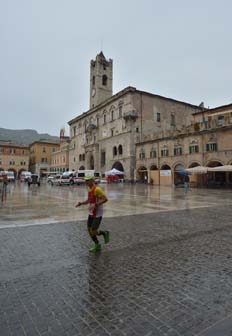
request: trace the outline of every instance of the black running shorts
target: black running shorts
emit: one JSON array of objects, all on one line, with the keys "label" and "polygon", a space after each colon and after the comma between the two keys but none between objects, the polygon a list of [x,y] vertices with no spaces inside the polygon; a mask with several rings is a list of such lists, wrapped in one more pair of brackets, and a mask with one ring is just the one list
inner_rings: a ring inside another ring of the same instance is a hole
[{"label": "black running shorts", "polygon": [[88,227],[89,228],[93,228],[91,229],[97,230],[99,228],[102,218],[103,217],[92,218],[94,217],[89,216],[88,219],[87,223]]}]

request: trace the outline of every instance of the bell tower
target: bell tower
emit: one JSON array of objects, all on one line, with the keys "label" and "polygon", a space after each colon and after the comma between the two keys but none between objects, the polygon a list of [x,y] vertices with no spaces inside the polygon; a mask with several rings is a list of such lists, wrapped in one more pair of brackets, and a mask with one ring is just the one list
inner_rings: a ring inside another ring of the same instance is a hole
[{"label": "bell tower", "polygon": [[104,55],[102,51],[97,55],[95,60],[91,60],[90,65],[90,109],[96,106],[112,96],[112,91],[113,69],[113,60],[111,59],[107,60]]}]

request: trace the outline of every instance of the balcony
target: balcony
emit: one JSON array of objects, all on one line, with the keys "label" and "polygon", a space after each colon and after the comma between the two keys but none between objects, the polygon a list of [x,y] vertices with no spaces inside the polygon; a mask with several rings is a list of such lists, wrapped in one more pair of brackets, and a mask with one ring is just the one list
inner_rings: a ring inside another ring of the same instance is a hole
[{"label": "balcony", "polygon": [[126,120],[136,120],[138,117],[139,116],[137,111],[133,110],[132,111],[126,112],[124,113],[123,118]]},{"label": "balcony", "polygon": [[89,124],[86,128],[86,133],[90,133],[98,127],[94,124]]}]

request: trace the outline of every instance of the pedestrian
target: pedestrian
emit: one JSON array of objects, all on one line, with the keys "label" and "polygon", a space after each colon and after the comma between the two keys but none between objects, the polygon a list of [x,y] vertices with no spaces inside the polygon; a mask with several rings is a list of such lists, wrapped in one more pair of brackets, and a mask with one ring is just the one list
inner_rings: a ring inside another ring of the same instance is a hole
[{"label": "pedestrian", "polygon": [[7,190],[8,181],[8,177],[6,173],[4,171],[2,174],[2,201],[6,200]]},{"label": "pedestrian", "polygon": [[184,176],[184,186],[185,192],[186,194],[189,188],[189,177],[186,173]]},{"label": "pedestrian", "polygon": [[104,192],[100,187],[95,184],[94,180],[94,176],[86,176],[85,178],[86,184],[88,188],[88,199],[82,202],[78,202],[75,207],[79,207],[80,206],[89,204],[89,214],[87,222],[88,232],[91,238],[95,244],[90,248],[89,252],[97,252],[101,250],[101,245],[97,237],[98,236],[102,235],[104,239],[106,245],[109,241],[109,231],[103,231],[99,230],[99,229],[103,215],[103,204],[107,202],[108,200]]}]

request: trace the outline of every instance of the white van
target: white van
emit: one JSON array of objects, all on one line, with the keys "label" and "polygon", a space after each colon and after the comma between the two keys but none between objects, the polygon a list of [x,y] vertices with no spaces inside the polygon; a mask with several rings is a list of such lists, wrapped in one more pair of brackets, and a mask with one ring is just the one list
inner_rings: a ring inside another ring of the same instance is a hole
[{"label": "white van", "polygon": [[14,182],[15,180],[15,176],[13,171],[7,171],[5,172],[8,178],[9,183],[10,182]]},{"label": "white van", "polygon": [[20,181],[23,182],[27,182],[30,177],[31,177],[31,172],[29,171],[22,171],[20,175]]},{"label": "white van", "polygon": [[96,170],[79,170],[75,173],[74,182],[74,183],[78,184],[82,184],[85,183],[85,177],[89,175],[94,176],[95,178],[95,183],[100,183],[101,178],[100,173],[95,171]]}]

